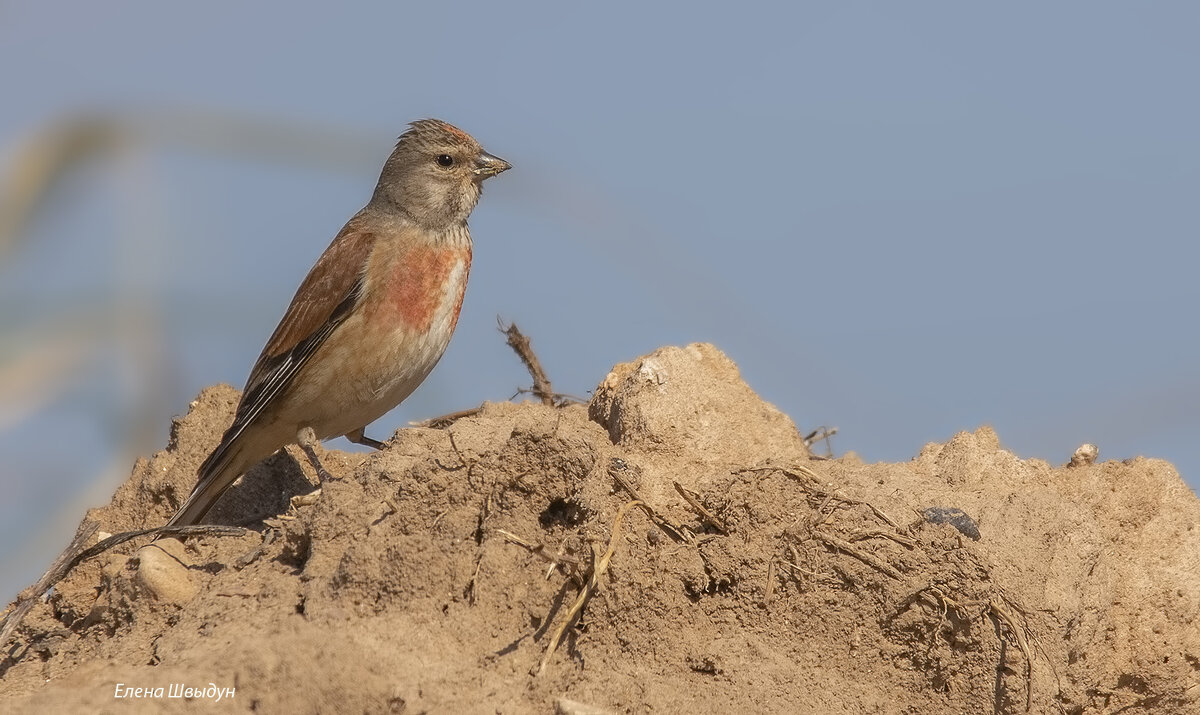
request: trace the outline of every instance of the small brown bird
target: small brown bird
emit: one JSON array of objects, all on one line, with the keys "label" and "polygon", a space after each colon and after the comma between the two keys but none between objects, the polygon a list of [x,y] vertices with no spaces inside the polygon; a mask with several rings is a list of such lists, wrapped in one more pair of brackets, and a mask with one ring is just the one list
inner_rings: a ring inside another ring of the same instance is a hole
[{"label": "small brown bird", "polygon": [[313,440],[344,436],[357,443],[382,446],[364,435],[364,427],[398,405],[425,379],[445,351],[458,320],[471,263],[472,243],[466,221],[480,198],[483,180],[511,168],[509,163],[484,151],[473,137],[441,120],[413,121],[386,162],[370,202],[347,223],[311,269],[250,373],[231,427],[200,468],[195,489],[167,524],[184,525],[199,523],[222,494],[245,471],[289,443],[298,442],[310,452]]}]

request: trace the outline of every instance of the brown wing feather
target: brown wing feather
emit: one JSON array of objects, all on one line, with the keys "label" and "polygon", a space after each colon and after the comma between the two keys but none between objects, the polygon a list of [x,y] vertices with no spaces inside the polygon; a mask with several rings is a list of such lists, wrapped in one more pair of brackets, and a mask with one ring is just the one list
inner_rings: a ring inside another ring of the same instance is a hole
[{"label": "brown wing feather", "polygon": [[346,299],[352,295],[360,281],[375,240],[375,235],[363,229],[353,218],[342,230],[318,260],[298,289],[283,317],[262,351],[247,380],[238,414],[242,413],[249,394],[257,392],[271,377],[277,362],[320,333]]},{"label": "brown wing feather", "polygon": [[238,406],[233,423],[200,468],[197,483],[188,499],[172,518],[170,524],[197,523],[238,475],[232,471],[239,458],[239,439],[260,413],[282,392],[324,341],[348,315],[361,297],[364,270],[375,241],[374,235],[353,218],[328,247],[306,277],[252,370]]}]

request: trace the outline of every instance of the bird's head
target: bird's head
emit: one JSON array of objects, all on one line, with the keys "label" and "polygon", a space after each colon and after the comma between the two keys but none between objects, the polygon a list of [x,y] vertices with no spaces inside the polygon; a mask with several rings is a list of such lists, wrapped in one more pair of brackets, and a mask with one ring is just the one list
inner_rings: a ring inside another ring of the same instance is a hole
[{"label": "bird's head", "polygon": [[510,168],[509,163],[486,152],[474,138],[451,124],[435,119],[423,119],[412,123],[409,130],[402,134],[393,152],[384,165],[372,202],[379,209],[397,211],[424,227],[434,230],[445,230],[464,223],[479,200],[483,181]]}]

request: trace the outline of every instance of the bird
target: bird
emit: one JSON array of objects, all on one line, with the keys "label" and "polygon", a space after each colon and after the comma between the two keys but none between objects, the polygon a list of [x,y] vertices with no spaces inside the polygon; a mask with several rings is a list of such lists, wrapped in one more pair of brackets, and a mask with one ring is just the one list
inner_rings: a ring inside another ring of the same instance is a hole
[{"label": "bird", "polygon": [[370,201],[345,224],[306,276],[250,372],[230,427],[199,469],[193,490],[167,523],[167,527],[201,524],[214,504],[243,473],[288,444],[298,443],[315,463],[315,442],[344,435],[352,442],[380,448],[383,444],[364,435],[365,427],[398,405],[422,383],[446,350],[460,315],[473,254],[468,218],[480,199],[483,181],[512,168],[508,162],[485,151],[471,135],[440,119],[421,119],[408,125],[383,167]]}]

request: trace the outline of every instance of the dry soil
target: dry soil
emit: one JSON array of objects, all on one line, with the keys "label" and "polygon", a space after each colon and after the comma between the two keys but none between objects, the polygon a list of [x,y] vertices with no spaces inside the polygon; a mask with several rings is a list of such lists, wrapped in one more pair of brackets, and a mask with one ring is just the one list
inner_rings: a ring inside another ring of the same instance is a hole
[{"label": "dry soil", "polygon": [[[910,463],[866,465],[853,455],[814,460],[790,419],[748,389],[732,362],[711,345],[666,348],[612,370],[586,407],[499,403],[441,429],[403,428],[378,452],[367,455],[323,451],[322,464],[333,476],[315,495],[316,473],[301,453],[289,447],[248,474],[211,515],[216,522],[252,526],[244,535],[132,542],[80,566],[31,612],[0,665],[0,712],[421,712],[1177,713],[1200,712],[1200,503],[1169,464],[1152,458],[1058,466],[1006,452],[988,427],[925,446]],[[138,463],[111,503],[86,515],[107,533],[162,524],[190,490],[197,467],[230,420],[238,393],[225,385],[206,390],[174,425],[168,448]],[[116,683],[153,688],[178,683],[236,688],[232,700],[113,699]],[[587,583],[595,590],[552,654],[548,648]]]}]

